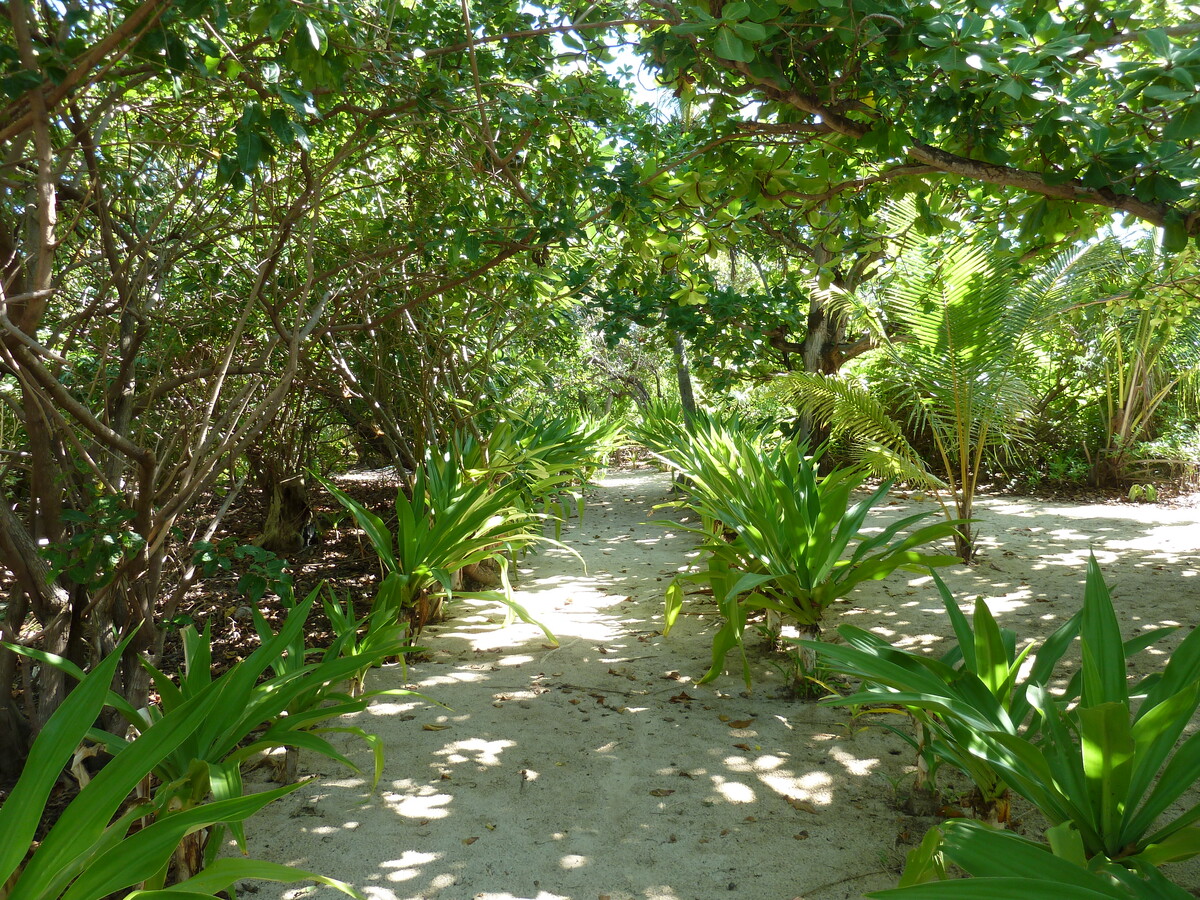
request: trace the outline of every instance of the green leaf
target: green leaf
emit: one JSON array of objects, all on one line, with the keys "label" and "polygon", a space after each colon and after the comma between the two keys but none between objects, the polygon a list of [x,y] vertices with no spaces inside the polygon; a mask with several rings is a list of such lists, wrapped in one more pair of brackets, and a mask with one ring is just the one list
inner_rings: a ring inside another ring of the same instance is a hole
[{"label": "green leaf", "polygon": [[320,23],[313,19],[306,17],[305,20],[306,31],[312,48],[320,55],[324,55],[328,45],[327,37],[324,29]]},{"label": "green leaf", "polygon": [[[1099,705],[1079,708],[1080,740],[1084,774],[1087,781],[1094,817],[1101,834],[1115,838],[1119,837],[1123,811],[1129,806],[1126,794],[1130,781],[1134,762],[1135,744],[1130,727],[1130,713],[1127,703],[1112,702]],[[1109,847],[1111,854],[1115,855],[1122,847]]]},{"label": "green leaf", "polygon": [[1168,218],[1163,227],[1161,247],[1164,253],[1179,253],[1187,248],[1189,236],[1184,222],[1178,218]]},{"label": "green leaf", "polygon": [[295,16],[295,9],[290,5],[285,5],[274,14],[269,21],[268,30],[270,36],[273,41],[278,42],[283,35],[292,24]]},{"label": "green leaf", "polygon": [[115,672],[125,648],[132,639],[131,634],[70,693],[36,738],[20,778],[0,808],[0,833],[6,837],[0,842],[0,884],[6,882],[23,860],[42,817],[49,794],[71,756],[86,734],[102,708]]},{"label": "green leaf", "polygon": [[767,31],[766,27],[760,24],[752,22],[740,22],[733,25],[733,29],[739,37],[748,42],[754,43],[763,41],[767,36]]},{"label": "green leaf", "polygon": [[1152,28],[1142,32],[1141,36],[1147,45],[1155,55],[1165,60],[1170,58],[1172,51],[1170,39],[1164,30],[1160,28]]},{"label": "green leaf", "polygon": [[718,31],[716,36],[715,51],[718,57],[728,60],[748,63],[754,59],[754,53],[740,38],[735,35],[731,28],[722,26]]},{"label": "green leaf", "polygon": [[1182,112],[1173,116],[1164,128],[1163,138],[1168,141],[1182,142],[1197,137],[1200,133],[1200,102],[1194,101],[1185,107]]},{"label": "green leaf", "polygon": [[665,606],[663,636],[667,635],[673,627],[683,606],[683,591],[682,586],[678,579],[673,579],[666,591],[664,600]]},{"label": "green leaf", "polygon": [[183,900],[180,895],[195,894],[208,896],[227,889],[238,881],[248,879],[287,883],[302,880],[311,880],[334,888],[360,900],[363,895],[348,884],[296,868],[265,861],[234,858],[222,858],[214,861],[201,872],[189,879],[163,891],[130,893],[124,900],[160,900],[149,895],[165,895],[161,900]]},{"label": "green leaf", "polygon": [[1084,705],[1099,705],[1111,702],[1128,704],[1128,692],[1126,663],[1120,629],[1109,591],[1094,555],[1089,558],[1086,579],[1084,603],[1080,629],[1082,658],[1082,687],[1081,700]]}]

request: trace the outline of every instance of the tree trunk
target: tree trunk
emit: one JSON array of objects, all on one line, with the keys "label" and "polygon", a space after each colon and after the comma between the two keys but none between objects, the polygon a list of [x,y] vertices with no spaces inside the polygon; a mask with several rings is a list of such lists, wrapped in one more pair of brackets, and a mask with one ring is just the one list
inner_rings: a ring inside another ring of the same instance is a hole
[{"label": "tree trunk", "polygon": [[672,335],[672,348],[676,364],[676,371],[681,403],[686,420],[690,421],[696,414],[696,406],[690,370],[687,360],[683,339],[679,333],[675,331]]},{"label": "tree trunk", "polygon": [[262,476],[263,487],[268,495],[268,506],[262,533],[254,542],[257,546],[281,554],[292,554],[305,546],[304,528],[313,518],[305,480],[302,474],[288,475],[282,472],[280,464],[274,460],[266,460]]},{"label": "tree trunk", "polygon": [[[810,373],[835,374],[841,365],[838,349],[844,335],[844,319],[839,315],[830,311],[815,298],[811,301],[806,335],[802,344],[803,371]],[[815,423],[809,413],[803,413],[799,419],[797,432],[801,443],[813,448],[825,442],[829,438],[830,428]]]}]

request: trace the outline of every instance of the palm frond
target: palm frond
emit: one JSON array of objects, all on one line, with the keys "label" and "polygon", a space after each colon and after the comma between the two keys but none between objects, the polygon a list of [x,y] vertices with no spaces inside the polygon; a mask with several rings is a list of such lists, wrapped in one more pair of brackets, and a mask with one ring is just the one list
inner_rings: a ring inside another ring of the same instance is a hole
[{"label": "palm frond", "polygon": [[852,447],[848,454],[855,464],[864,468],[877,477],[899,483],[908,483],[934,489],[946,489],[948,485],[929,471],[922,461],[901,454],[887,447],[874,443],[861,443]]},{"label": "palm frond", "polygon": [[823,425],[829,427],[833,439],[849,438],[852,442],[877,444],[919,466],[919,457],[906,438],[902,427],[891,416],[881,402],[859,383],[842,377],[816,373],[794,372],[778,377],[771,388],[778,396],[792,402]]}]

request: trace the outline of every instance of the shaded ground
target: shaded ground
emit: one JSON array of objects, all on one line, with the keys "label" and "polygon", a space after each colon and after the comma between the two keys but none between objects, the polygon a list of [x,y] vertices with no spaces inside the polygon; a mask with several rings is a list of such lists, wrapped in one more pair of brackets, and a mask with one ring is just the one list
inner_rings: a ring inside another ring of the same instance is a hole
[{"label": "shaded ground", "polygon": [[[567,549],[551,548],[522,561],[520,599],[559,636],[555,649],[531,626],[506,627],[499,609],[459,610],[453,619],[425,633],[428,658],[407,667],[376,670],[370,687],[415,687],[452,708],[414,702],[379,703],[355,722],[381,735],[389,751],[386,772],[376,792],[363,779],[308,758],[320,777],[249,822],[250,853],[349,880],[375,899],[688,900],[727,895],[769,900],[850,898],[894,884],[904,853],[936,819],[909,815],[897,800],[911,772],[911,754],[899,737],[837,712],[786,698],[780,674],[759,658],[752,694],[731,676],[704,687],[693,683],[707,667],[714,616],[702,601],[692,606],[668,639],[660,635],[662,591],[693,553],[687,533],[644,524],[664,516],[650,509],[667,498],[667,477],[651,470],[617,471],[596,489],[584,520],[564,531],[564,541],[588,566]],[[1101,560],[1127,629],[1193,623],[1200,595],[1200,508],[1053,505],[997,498],[985,501],[979,517],[986,551],[981,566],[948,570],[944,576],[963,604],[983,593],[1003,623],[1023,637],[1043,637],[1079,605],[1087,550]],[[907,644],[934,645],[950,632],[928,577],[896,576],[858,593],[835,613]],[[258,885],[261,897],[294,897],[323,889]],[[1200,888],[1200,866],[1188,865],[1171,872],[1187,888]],[[877,521],[906,513],[915,504],[899,496]],[[347,741],[346,750],[367,767],[366,749]],[[1158,666],[1163,657],[1149,654],[1135,665]]]}]

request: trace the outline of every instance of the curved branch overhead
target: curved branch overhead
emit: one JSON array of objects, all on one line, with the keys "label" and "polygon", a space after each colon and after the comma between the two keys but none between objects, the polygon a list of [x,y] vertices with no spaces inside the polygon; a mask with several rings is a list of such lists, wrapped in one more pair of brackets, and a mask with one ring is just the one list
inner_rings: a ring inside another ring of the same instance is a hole
[{"label": "curved branch overhead", "polygon": [[[1177,247],[1200,232],[1200,203],[1197,198],[1200,159],[1200,51],[1193,44],[1200,22],[1140,18],[1124,4],[1094,4],[1075,21],[1060,21],[1047,4],[1032,2],[982,15],[966,4],[900,7],[889,2],[779,4],[769,0],[650,5],[675,21],[646,40],[665,81],[702,97],[739,96],[750,86],[760,101],[747,111],[713,103],[713,121],[746,133],[795,138],[810,180],[826,178],[828,187],[798,191],[815,199],[914,165],[990,187],[1079,207],[1094,207],[1126,214],[1168,231],[1168,244]],[[814,125],[831,131],[832,139],[812,138]]]}]

